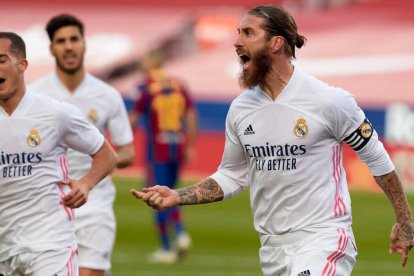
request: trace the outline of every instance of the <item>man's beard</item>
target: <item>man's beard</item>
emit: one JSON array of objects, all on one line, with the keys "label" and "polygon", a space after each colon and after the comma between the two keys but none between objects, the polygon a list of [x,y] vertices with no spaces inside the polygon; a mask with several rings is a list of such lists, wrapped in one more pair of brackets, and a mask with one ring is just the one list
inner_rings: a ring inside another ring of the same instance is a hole
[{"label": "man's beard", "polygon": [[69,75],[73,75],[79,71],[82,68],[83,64],[83,57],[82,57],[77,66],[73,68],[68,68],[64,67],[64,66],[57,58],[56,60],[56,64],[59,69],[65,73]]},{"label": "man's beard", "polygon": [[267,49],[263,48],[262,50],[251,58],[250,71],[249,73],[247,69],[243,69],[239,76],[239,85],[243,88],[252,88],[257,85],[261,85],[264,84],[265,80],[271,69],[272,58],[267,53]]}]

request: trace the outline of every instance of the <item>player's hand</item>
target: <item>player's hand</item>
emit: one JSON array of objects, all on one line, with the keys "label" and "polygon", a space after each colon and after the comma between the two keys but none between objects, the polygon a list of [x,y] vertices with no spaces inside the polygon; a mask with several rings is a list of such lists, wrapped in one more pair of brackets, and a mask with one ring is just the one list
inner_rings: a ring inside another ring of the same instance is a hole
[{"label": "player's hand", "polygon": [[75,179],[66,179],[64,180],[60,180],[59,179],[58,184],[68,185],[71,189],[71,191],[63,197],[62,198],[62,203],[66,206],[70,208],[77,208],[81,206],[87,202],[89,191],[92,189],[87,184]]},{"label": "player's hand", "polygon": [[157,185],[149,188],[144,188],[141,192],[131,188],[132,195],[139,199],[143,200],[146,204],[154,209],[163,210],[171,208],[179,205],[180,201],[179,195],[176,191],[165,186],[161,186]]},{"label": "player's hand", "polygon": [[391,241],[390,249],[390,253],[396,253],[402,255],[402,260],[401,264],[404,268],[408,259],[408,254],[411,249],[414,245],[414,224],[412,221],[408,221],[403,224],[397,223],[393,226],[390,237]]}]

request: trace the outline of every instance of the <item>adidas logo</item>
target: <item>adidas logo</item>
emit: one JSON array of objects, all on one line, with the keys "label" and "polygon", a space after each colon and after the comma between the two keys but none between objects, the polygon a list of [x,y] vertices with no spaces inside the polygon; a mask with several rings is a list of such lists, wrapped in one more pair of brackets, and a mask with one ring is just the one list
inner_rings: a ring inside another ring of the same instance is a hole
[{"label": "adidas logo", "polygon": [[244,132],[244,135],[250,135],[255,134],[255,132],[252,127],[252,125],[249,125]]},{"label": "adidas logo", "polygon": [[310,270],[306,270],[306,271],[301,272],[297,275],[300,276],[310,276],[311,275]]}]

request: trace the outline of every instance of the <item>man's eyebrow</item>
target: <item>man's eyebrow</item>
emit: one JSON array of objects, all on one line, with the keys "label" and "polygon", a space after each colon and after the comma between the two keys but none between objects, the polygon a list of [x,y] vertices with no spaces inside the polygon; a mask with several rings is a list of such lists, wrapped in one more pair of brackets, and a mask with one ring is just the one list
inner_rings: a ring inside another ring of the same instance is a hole
[{"label": "man's eyebrow", "polygon": [[244,32],[249,31],[254,29],[248,26],[246,27],[239,28],[239,31],[243,31]]}]

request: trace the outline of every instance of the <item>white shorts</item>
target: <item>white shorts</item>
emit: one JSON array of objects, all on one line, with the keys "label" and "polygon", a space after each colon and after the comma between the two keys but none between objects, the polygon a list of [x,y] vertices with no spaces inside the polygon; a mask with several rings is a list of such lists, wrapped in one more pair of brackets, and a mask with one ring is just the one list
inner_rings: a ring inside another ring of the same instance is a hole
[{"label": "white shorts", "polygon": [[76,237],[78,242],[79,260],[79,267],[105,271],[110,270],[111,266],[111,256],[115,238],[115,231],[105,226],[98,224],[90,225],[76,230]]},{"label": "white shorts", "polygon": [[0,262],[0,275],[7,276],[79,276],[79,270],[77,260],[77,251],[75,245],[69,248],[60,250],[52,250],[40,252],[33,252],[20,254],[12,257],[3,262]]},{"label": "white shorts", "polygon": [[276,236],[271,236],[261,237],[262,243],[259,253],[262,272],[266,276],[312,276],[316,275],[327,276],[350,276],[356,260],[357,250],[352,232],[340,228],[338,229],[330,230],[319,233],[299,232],[286,234],[280,237]]}]

